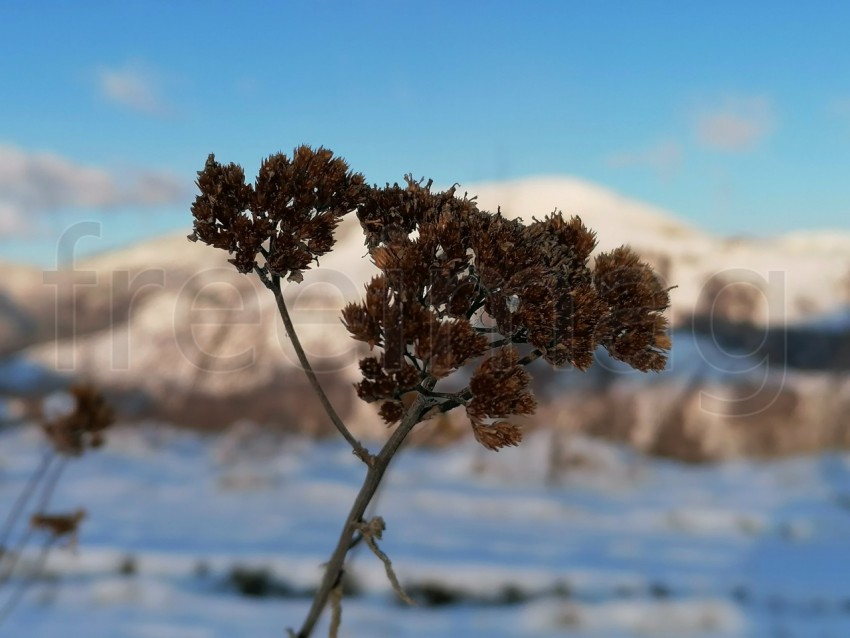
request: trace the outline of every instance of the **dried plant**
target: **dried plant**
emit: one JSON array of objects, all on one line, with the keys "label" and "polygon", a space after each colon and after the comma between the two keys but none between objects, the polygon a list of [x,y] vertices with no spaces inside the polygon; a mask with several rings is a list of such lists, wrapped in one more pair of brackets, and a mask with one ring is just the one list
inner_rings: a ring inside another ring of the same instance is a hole
[{"label": "dried plant", "polygon": [[[253,271],[274,295],[285,327],[303,367],[333,423],[368,467],[364,483],[354,502],[310,610],[296,637],[307,638],[341,581],[347,551],[362,537],[385,562],[389,576],[394,579],[389,561],[374,542],[380,535],[362,518],[392,458],[414,426],[434,416],[463,405],[476,440],[491,451],[519,444],[523,435],[516,417],[533,414],[536,404],[526,367],[540,357],[555,367],[589,368],[596,348],[602,346],[614,357],[641,371],[663,370],[670,345],[666,312],[669,294],[653,271],[627,246],[596,256],[594,268],[589,264],[597,239],[578,217],[566,218],[558,211],[528,224],[479,209],[474,199],[459,195],[455,187],[441,192],[432,191],[432,183],[406,176],[404,185],[369,186],[328,150],[300,146],[290,158],[276,154],[264,161],[254,185],[247,184],[238,165],[221,166],[211,154],[197,181],[200,192],[193,205],[194,231],[189,239],[227,250],[235,267],[244,274]],[[366,343],[374,353],[360,361],[362,380],[355,386],[359,398],[377,405],[380,417],[395,428],[379,452],[371,454],[353,436],[329,403],[300,345],[282,296],[281,278],[298,283],[304,270],[334,246],[333,232],[342,216],[356,211],[370,256],[379,273],[366,285],[363,301],[350,303],[342,309],[342,321],[353,339]],[[465,366],[475,366],[465,388],[453,393],[439,389],[443,382]],[[334,597],[334,624],[338,626],[339,602]]]},{"label": "dried plant", "polygon": [[69,514],[33,514],[30,520],[30,524],[33,529],[43,530],[49,533],[52,541],[62,538],[66,538],[68,546],[76,548],[78,542],[79,526],[81,522],[85,517],[86,513],[84,509],[78,509],[74,512]]},{"label": "dried plant", "polygon": [[43,429],[54,450],[61,455],[73,457],[81,456],[86,449],[95,449],[103,446],[105,430],[114,422],[114,413],[101,394],[90,385],[76,385],[69,390],[74,402],[74,409],[68,413],[43,422]]},{"label": "dried plant", "polygon": [[[80,524],[85,517],[85,511],[81,508],[70,514],[48,513],[49,502],[65,468],[68,459],[81,457],[87,450],[99,448],[105,443],[105,432],[114,423],[114,413],[101,394],[91,385],[81,384],[70,387],[63,408],[42,416],[42,429],[49,444],[49,448],[10,510],[0,533],[0,588],[10,582],[34,532],[47,532],[34,567],[26,577],[22,578],[0,609],[0,625],[8,617],[30,585],[38,579],[52,547],[61,539],[66,539],[69,547],[76,548]],[[30,523],[18,540],[14,548],[9,547],[9,542],[18,523],[32,499],[37,495],[36,503],[30,514]]]}]

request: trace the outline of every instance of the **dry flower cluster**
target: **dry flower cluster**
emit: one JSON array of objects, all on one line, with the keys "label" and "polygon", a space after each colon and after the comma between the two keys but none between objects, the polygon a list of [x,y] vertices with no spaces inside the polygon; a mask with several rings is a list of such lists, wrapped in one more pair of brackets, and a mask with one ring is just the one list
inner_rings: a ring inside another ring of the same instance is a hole
[{"label": "dry flower cluster", "polygon": [[263,162],[255,185],[246,184],[242,168],[234,164],[223,166],[210,155],[197,183],[202,192],[191,207],[195,219],[193,239],[227,250],[233,255],[231,261],[241,273],[251,272],[257,264],[257,254],[262,252],[270,272],[294,281],[301,281],[301,271],[309,267],[312,260],[330,250],[334,244],[333,232],[341,217],[354,210],[360,201],[363,188],[363,176],[349,173],[346,162],[324,149],[315,151],[303,146],[295,150],[291,160],[283,154],[273,155]]},{"label": "dry flower cluster", "polygon": [[80,508],[72,513],[64,514],[32,514],[30,521],[31,528],[46,531],[50,536],[54,540],[67,537],[69,546],[76,547],[78,540],[79,526],[81,522],[85,517],[86,513],[84,509]]},{"label": "dry flower cluster", "polygon": [[[403,185],[370,186],[330,151],[300,146],[290,158],[278,153],[264,161],[254,185],[245,182],[243,170],[234,163],[223,167],[211,154],[197,181],[200,192],[192,208],[195,229],[190,238],[227,250],[240,273],[255,272],[276,296],[281,315],[301,361],[332,420],[370,470],[354,504],[309,615],[297,636],[307,637],[343,573],[344,557],[363,522],[363,514],[392,456],[413,427],[430,416],[464,406],[476,440],[493,450],[520,443],[521,431],[513,417],[534,413],[536,404],[525,367],[539,357],[556,367],[571,366],[583,370],[591,365],[596,348],[602,346],[614,357],[641,371],[663,370],[670,345],[667,320],[668,292],[650,267],[626,246],[597,256],[592,267],[590,261],[597,239],[578,217],[566,218],[558,211],[531,223],[478,209],[475,199],[459,195],[456,188],[433,192],[432,183],[407,176]],[[359,362],[363,378],[355,388],[361,400],[379,404],[379,414],[387,424],[399,424],[381,451],[373,456],[353,438],[324,395],[297,340],[282,297],[280,278],[301,282],[303,271],[334,246],[333,233],[342,216],[356,211],[377,275],[367,284],[363,301],[347,304],[341,317],[351,336],[377,352]],[[468,385],[459,392],[441,392],[438,385],[458,369],[475,364]]]},{"label": "dry flower cluster", "polygon": [[80,456],[88,449],[100,448],[104,443],[105,430],[113,424],[114,413],[101,394],[90,385],[78,385],[70,388],[70,393],[74,401],[74,409],[67,414],[59,415],[54,419],[44,421],[43,426],[44,433],[57,453],[67,456]]}]

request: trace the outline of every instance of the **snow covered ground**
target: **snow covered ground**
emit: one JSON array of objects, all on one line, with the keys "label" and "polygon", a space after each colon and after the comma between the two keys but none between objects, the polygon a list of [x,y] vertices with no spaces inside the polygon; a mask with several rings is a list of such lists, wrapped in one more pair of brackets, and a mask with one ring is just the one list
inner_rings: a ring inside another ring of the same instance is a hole
[{"label": "snow covered ground", "polygon": [[[557,636],[844,637],[850,635],[850,456],[830,455],[777,462],[737,462],[696,468],[643,458],[607,444],[577,438],[568,442],[570,465],[558,474],[549,467],[550,434],[540,431],[518,448],[491,453],[471,442],[442,451],[406,450],[394,463],[375,509],[388,523],[382,547],[390,556],[402,582],[421,603],[413,609],[395,601],[380,563],[364,546],[357,549],[350,566],[353,592],[344,602],[342,636],[462,637]],[[52,510],[87,509],[78,551],[56,550],[39,580],[0,629],[0,637],[215,638],[282,636],[285,627],[298,627],[310,602],[304,591],[315,585],[364,472],[360,463],[343,445],[249,435],[203,438],[153,425],[115,431],[106,448],[69,465],[52,502]],[[37,430],[14,429],[0,434],[0,513],[5,513],[39,459],[41,441]],[[233,582],[251,577],[265,597],[242,596]],[[1,606],[19,581],[0,588]]]}]

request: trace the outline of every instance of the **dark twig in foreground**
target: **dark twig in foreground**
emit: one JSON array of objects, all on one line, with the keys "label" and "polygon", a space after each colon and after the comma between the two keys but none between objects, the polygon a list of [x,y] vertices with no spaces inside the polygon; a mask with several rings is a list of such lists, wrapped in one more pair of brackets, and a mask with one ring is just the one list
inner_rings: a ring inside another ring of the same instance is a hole
[{"label": "dark twig in foreground", "polygon": [[[41,488],[41,493],[35,509],[36,512],[44,512],[47,508],[51,498],[67,462],[67,457],[61,457],[58,464],[52,466],[46,476],[44,485]],[[5,584],[11,577],[20,558],[34,531],[33,527],[29,526],[24,533],[18,542],[17,548],[13,551],[8,553],[4,552],[3,556],[5,565],[0,573],[0,585]]]},{"label": "dark twig in foreground", "polygon": [[298,337],[286,306],[279,280],[275,279],[270,279],[257,267],[257,272],[263,282],[271,291],[274,295],[280,315],[288,335],[298,358],[299,362],[325,411],[336,428],[352,448],[354,454],[370,467],[374,458],[368,451],[351,433],[337,413],[323,389],[307,357]]},{"label": "dark twig in foreground", "polygon": [[[374,461],[368,470],[362,486],[347,517],[335,549],[325,569],[325,574],[304,623],[296,636],[300,638],[307,638],[312,632],[343,569],[345,559],[354,537],[358,532],[363,516],[377,489],[392,459],[406,437],[421,418],[423,409],[426,405],[425,399],[420,396],[408,409],[402,421],[392,434],[378,454],[374,456]],[[434,381],[429,379],[428,385],[433,385]]]},{"label": "dark twig in foreground", "polygon": [[8,545],[12,532],[28,502],[34,493],[37,486],[44,476],[52,462],[56,457],[54,449],[48,449],[44,454],[38,466],[29,479],[25,487],[15,501],[5,521],[3,529],[0,535],[0,565],[8,554]]},{"label": "dark twig in foreground", "polygon": [[48,537],[43,544],[36,561],[31,572],[27,575],[19,582],[6,602],[0,610],[0,627],[2,625],[15,608],[29,588],[41,577],[50,551],[56,540],[54,537]]}]

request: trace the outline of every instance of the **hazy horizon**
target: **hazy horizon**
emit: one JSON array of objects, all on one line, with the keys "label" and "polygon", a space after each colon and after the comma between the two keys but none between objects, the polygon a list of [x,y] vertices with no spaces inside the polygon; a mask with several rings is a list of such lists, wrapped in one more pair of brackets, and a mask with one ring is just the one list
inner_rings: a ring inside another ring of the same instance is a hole
[{"label": "hazy horizon", "polygon": [[[123,232],[107,219],[81,217],[71,220],[56,239],[42,235],[23,237],[21,241],[7,246],[0,237],[0,262],[46,268],[67,266],[71,261],[91,258],[124,250],[159,239],[187,235],[191,232],[192,221],[188,202],[181,220],[166,218],[144,228],[130,226],[129,232]],[[524,219],[547,214],[556,208],[565,214],[583,216],[583,207],[588,201],[575,201],[576,187],[582,195],[588,190],[603,197],[621,201],[621,207],[626,210],[634,208],[659,214],[675,225],[680,225],[712,239],[774,240],[789,236],[832,235],[846,237],[850,241],[850,227],[825,226],[817,228],[806,226],[762,233],[744,232],[723,234],[706,229],[686,216],[660,208],[652,203],[631,198],[604,186],[570,175],[542,174],[495,181],[484,181],[458,186],[459,195],[466,192],[472,197],[482,193],[484,202],[499,202],[503,211],[517,197],[507,197],[504,202],[496,197],[501,193],[512,194],[542,181],[561,188],[566,196],[551,201],[564,201],[561,205],[538,205],[520,213]],[[125,216],[122,222],[133,221],[151,221],[149,217],[137,213]],[[481,206],[487,210],[495,210],[495,205]],[[595,198],[590,204],[595,207],[600,204]],[[612,214],[617,215],[620,211],[612,207]],[[433,188],[449,188],[445,184]]]}]

